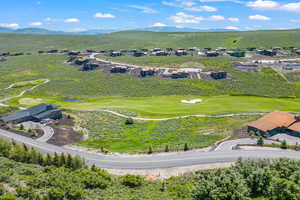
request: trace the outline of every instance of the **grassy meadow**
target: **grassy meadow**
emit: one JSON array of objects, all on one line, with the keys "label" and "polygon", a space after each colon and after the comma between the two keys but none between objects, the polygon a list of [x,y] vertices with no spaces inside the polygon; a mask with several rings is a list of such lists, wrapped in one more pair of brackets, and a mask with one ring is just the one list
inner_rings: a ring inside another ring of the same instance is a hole
[{"label": "grassy meadow", "polygon": [[136,121],[131,125],[125,125],[125,119],[107,113],[97,112],[78,112],[74,111],[71,113],[80,119],[79,125],[87,129],[89,133],[89,138],[86,140],[77,144],[77,145],[100,150],[103,147],[108,150],[114,152],[119,152],[134,153],[147,152],[151,145],[154,151],[164,151],[167,144],[170,151],[181,150],[184,148],[185,142],[189,148],[197,148],[211,145],[224,138],[232,135],[237,128],[240,128],[249,122],[258,118],[260,116],[223,118],[214,119],[208,118],[199,118],[193,117],[182,119],[176,119],[164,121],[152,121],[144,122]]}]

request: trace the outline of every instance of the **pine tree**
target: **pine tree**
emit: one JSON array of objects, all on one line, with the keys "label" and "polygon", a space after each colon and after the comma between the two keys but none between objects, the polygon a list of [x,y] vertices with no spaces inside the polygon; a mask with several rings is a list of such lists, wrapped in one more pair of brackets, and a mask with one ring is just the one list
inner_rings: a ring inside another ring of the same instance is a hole
[{"label": "pine tree", "polygon": [[60,167],[60,160],[58,155],[55,151],[52,164],[58,167]]},{"label": "pine tree", "polygon": [[30,163],[36,164],[39,164],[38,160],[39,160],[38,156],[38,152],[33,148],[32,147],[29,153],[29,155],[30,159],[29,157]]},{"label": "pine tree", "polygon": [[69,154],[67,155],[66,164],[67,169],[68,168],[72,168],[73,159],[71,155]]},{"label": "pine tree", "polygon": [[64,153],[62,152],[60,156],[60,164],[61,166],[65,166],[66,164],[66,157]]},{"label": "pine tree", "polygon": [[52,156],[48,153],[47,152],[46,158],[45,165],[49,166],[52,165]]},{"label": "pine tree", "polygon": [[281,148],[283,149],[287,149],[288,148],[287,141],[285,140],[283,140],[281,144]]},{"label": "pine tree", "polygon": [[76,155],[73,159],[72,165],[72,169],[77,170],[75,169],[79,169],[83,167],[83,163],[81,158],[77,155],[77,157]]},{"label": "pine tree", "polygon": [[257,141],[257,145],[262,146],[264,145],[264,141],[262,137],[259,137]]},{"label": "pine tree", "polygon": [[152,154],[153,152],[153,150],[152,145],[150,145],[148,150],[148,154]]},{"label": "pine tree", "polygon": [[165,147],[165,152],[169,152],[169,146],[168,143]]},{"label": "pine tree", "polygon": [[189,150],[188,145],[186,142],[184,146],[184,151],[188,151]]},{"label": "pine tree", "polygon": [[92,172],[93,171],[97,171],[97,168],[94,163],[91,167]]},{"label": "pine tree", "polygon": [[44,157],[42,153],[38,152],[38,164],[42,166],[46,165],[45,164],[45,160]]}]

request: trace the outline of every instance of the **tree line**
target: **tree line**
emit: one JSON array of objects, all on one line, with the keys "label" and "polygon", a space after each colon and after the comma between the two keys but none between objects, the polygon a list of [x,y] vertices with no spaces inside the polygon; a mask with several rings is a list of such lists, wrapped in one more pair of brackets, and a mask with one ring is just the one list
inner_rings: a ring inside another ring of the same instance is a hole
[{"label": "tree line", "polygon": [[59,154],[55,152],[53,155],[49,154],[49,153],[45,155],[39,152],[35,149],[34,148],[30,148],[24,144],[15,144],[17,143],[13,141],[9,141],[2,139],[0,139],[0,157],[4,157],[8,158],[17,162],[29,163],[34,164],[38,164],[42,166],[49,166],[64,167],[76,170],[85,167],[85,161],[81,157],[63,153]]}]

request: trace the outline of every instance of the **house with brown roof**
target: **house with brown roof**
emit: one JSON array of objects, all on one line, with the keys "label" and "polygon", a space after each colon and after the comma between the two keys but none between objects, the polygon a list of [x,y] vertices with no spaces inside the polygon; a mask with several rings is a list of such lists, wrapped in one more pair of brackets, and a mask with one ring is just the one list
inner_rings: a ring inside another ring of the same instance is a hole
[{"label": "house with brown roof", "polygon": [[263,135],[267,136],[268,135],[272,136],[278,133],[285,133],[300,136],[300,122],[298,117],[287,112],[284,112],[276,111],[267,114],[261,118],[255,121],[248,124],[248,132],[252,131],[254,132],[258,132]]},{"label": "house with brown roof", "polygon": [[128,67],[127,66],[117,65],[115,66],[113,66],[110,71],[112,72],[110,73],[126,73],[128,71]]},{"label": "house with brown roof", "polygon": [[141,77],[152,76],[155,74],[155,69],[153,68],[145,67],[144,69],[143,67],[140,73]]}]

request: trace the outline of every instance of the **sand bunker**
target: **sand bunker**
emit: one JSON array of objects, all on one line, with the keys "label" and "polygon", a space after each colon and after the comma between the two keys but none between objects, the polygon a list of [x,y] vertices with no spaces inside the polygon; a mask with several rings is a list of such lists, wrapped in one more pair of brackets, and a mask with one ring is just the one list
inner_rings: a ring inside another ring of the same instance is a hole
[{"label": "sand bunker", "polygon": [[195,99],[191,100],[181,100],[182,103],[186,103],[191,104],[199,103],[203,101],[202,99]]}]

